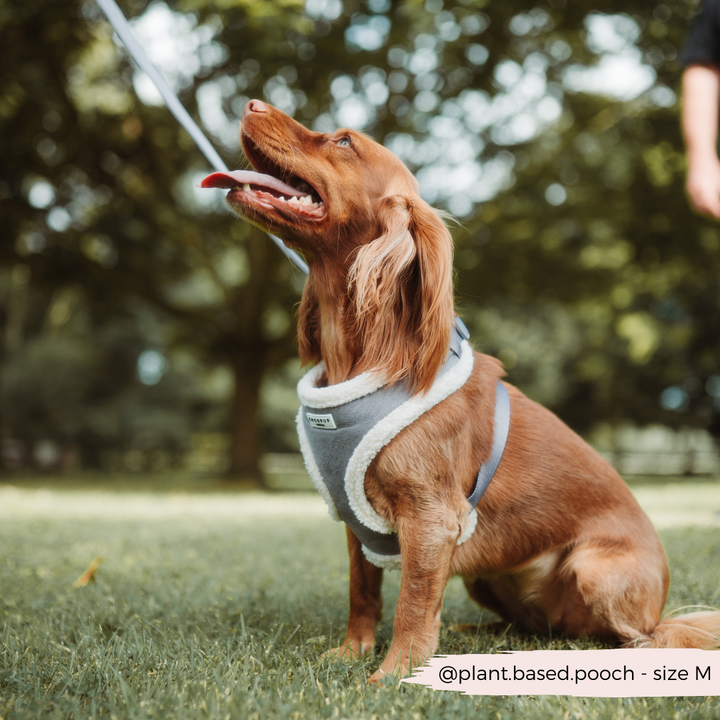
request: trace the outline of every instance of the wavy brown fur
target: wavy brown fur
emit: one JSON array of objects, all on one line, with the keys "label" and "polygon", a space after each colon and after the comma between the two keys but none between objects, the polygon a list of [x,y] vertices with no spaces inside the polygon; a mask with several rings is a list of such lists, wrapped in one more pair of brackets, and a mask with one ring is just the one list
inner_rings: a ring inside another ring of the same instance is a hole
[{"label": "wavy brown fur", "polygon": [[447,354],[453,317],[451,270],[452,266],[452,241],[446,228],[429,206],[416,196],[388,196],[378,203],[376,214],[382,235],[359,248],[348,275],[348,294],[355,318],[354,336],[356,346],[362,347],[362,354],[356,367],[358,371],[381,369],[386,372],[390,382],[404,380],[417,391],[425,391],[431,386]]},{"label": "wavy brown fur", "polygon": [[680,616],[670,616],[663,618],[649,635],[642,635],[632,642],[629,646],[641,648],[697,648],[705,650],[717,650],[720,646],[720,613],[716,611],[701,611]]},{"label": "wavy brown fur", "polygon": [[[653,526],[615,470],[555,416],[509,385],[512,416],[506,449],[494,479],[477,507],[478,525],[468,541],[456,546],[469,520],[467,503],[479,466],[487,459],[492,444],[495,385],[504,372],[498,361],[475,352],[473,373],[464,386],[404,430],[375,457],[365,478],[365,491],[374,509],[396,527],[402,552],[402,574],[391,648],[371,682],[391,673],[403,674],[436,651],[444,586],[451,575],[461,575],[473,599],[533,633],[558,632],[574,637],[589,635],[627,645],[653,647],[716,647],[720,636],[720,612],[695,613],[659,620],[670,582],[665,554]],[[304,252],[311,270],[300,307],[298,331],[301,359],[306,363],[324,360],[328,384],[338,383],[369,369],[378,369],[422,392],[430,387],[445,356],[453,314],[451,276],[452,242],[442,219],[418,195],[417,182],[397,158],[365,136],[344,129],[327,135],[311,132],[276,109],[252,100],[243,114],[240,139],[254,169],[289,180],[306,180],[325,204],[310,213],[253,193],[230,193],[229,201],[241,214]],[[352,658],[372,648],[381,611],[382,571],[365,560],[356,536],[348,530],[350,561],[350,615],[346,637],[335,653]]]}]

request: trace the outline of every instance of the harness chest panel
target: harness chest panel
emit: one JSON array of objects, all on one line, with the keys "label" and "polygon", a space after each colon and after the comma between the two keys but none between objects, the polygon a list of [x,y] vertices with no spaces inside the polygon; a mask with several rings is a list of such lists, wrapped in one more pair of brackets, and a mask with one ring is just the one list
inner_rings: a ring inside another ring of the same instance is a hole
[{"label": "harness chest panel", "polygon": [[[382,377],[374,373],[366,373],[346,382],[326,387],[317,387],[316,383],[324,372],[324,364],[318,365],[303,377],[297,387],[302,405],[296,419],[301,448],[307,468],[316,487],[323,497],[333,518],[345,522],[362,543],[364,553],[370,562],[383,567],[398,567],[400,560],[400,546],[393,527],[373,509],[365,494],[364,481],[367,470],[377,453],[401,431],[430,409],[464,385],[472,372],[473,356],[464,326],[460,323],[453,330],[451,344],[446,360],[430,390],[425,395],[411,395],[403,385],[386,386]],[[472,511],[487,485],[488,479],[478,493],[479,479],[472,497]],[[472,534],[476,517],[472,512],[471,525],[461,542]]]}]

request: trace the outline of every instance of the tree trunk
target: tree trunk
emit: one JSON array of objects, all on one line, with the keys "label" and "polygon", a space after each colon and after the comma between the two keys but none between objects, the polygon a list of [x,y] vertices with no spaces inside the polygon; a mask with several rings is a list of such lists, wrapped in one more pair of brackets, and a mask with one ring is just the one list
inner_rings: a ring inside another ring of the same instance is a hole
[{"label": "tree trunk", "polygon": [[235,381],[229,475],[239,480],[247,478],[266,484],[260,466],[261,435],[260,428],[260,387],[263,376],[269,369],[276,367],[288,357],[295,354],[293,340],[295,333],[292,327],[283,336],[268,339],[264,326],[263,314],[271,306],[290,307],[296,300],[296,292],[292,287],[287,261],[260,230],[253,228],[244,246],[252,272],[246,282],[234,292],[232,304],[234,323],[227,327],[222,349],[232,364]]},{"label": "tree trunk", "polygon": [[236,480],[251,480],[265,485],[264,477],[260,467],[260,456],[259,401],[260,383],[266,367],[261,353],[240,349],[232,356],[232,364],[235,380],[235,391],[232,409],[233,414],[232,421],[229,476]]}]

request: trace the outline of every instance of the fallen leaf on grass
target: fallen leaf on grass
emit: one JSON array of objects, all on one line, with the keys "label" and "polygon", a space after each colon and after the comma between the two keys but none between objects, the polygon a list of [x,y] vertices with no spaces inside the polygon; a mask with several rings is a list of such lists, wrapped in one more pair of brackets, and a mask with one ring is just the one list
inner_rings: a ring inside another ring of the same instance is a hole
[{"label": "fallen leaf on grass", "polygon": [[89,582],[95,582],[95,574],[103,559],[102,557],[96,557],[89,565],[81,576],[74,582],[74,587],[78,588],[87,586]]}]

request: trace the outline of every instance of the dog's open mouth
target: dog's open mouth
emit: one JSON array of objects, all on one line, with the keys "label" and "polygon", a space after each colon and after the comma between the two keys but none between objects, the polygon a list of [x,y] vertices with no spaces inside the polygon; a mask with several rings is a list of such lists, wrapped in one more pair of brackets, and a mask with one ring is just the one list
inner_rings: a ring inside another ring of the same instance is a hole
[{"label": "dog's open mouth", "polygon": [[253,165],[267,172],[240,170],[214,173],[204,178],[198,186],[204,188],[225,188],[230,190],[226,198],[230,204],[239,208],[246,207],[250,208],[257,207],[275,211],[284,216],[291,219],[298,216],[310,219],[322,219],[326,213],[326,207],[318,192],[305,180],[281,168],[262,153],[260,163],[255,155],[259,150],[253,145]]}]

